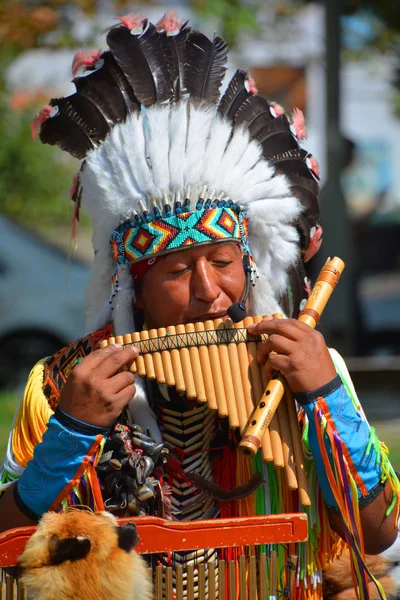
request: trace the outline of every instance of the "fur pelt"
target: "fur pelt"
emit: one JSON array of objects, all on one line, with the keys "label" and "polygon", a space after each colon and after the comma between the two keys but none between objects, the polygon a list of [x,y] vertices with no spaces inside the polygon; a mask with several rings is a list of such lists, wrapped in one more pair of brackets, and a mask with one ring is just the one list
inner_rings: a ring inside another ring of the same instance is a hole
[{"label": "fur pelt", "polygon": [[[354,588],[351,574],[350,559],[348,554],[344,553],[341,557],[332,562],[327,570],[323,572],[323,596],[324,600],[355,600],[357,596]],[[393,568],[393,561],[389,560],[382,555],[367,556],[367,564],[371,572],[384,589],[388,600],[394,599],[398,598],[398,586],[396,581],[391,572]],[[369,583],[370,600],[380,600],[381,597],[374,583]]]},{"label": "fur pelt", "polygon": [[48,513],[43,516],[34,535],[29,540],[24,551],[19,560],[19,564],[23,568],[22,581],[28,591],[28,600],[151,600],[153,596],[151,580],[147,566],[143,560],[133,549],[138,540],[134,525],[119,527],[114,516],[109,513],[101,512],[94,513],[80,510],[73,510],[66,513]]}]

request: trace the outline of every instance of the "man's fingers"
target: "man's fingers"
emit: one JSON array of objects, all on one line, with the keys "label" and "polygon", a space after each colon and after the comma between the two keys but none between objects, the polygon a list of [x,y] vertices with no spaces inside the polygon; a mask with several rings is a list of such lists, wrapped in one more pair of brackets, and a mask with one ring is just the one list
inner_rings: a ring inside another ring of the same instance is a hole
[{"label": "man's fingers", "polygon": [[134,383],[126,387],[117,394],[114,395],[113,399],[116,410],[120,413],[133,397],[135,395],[136,389]]},{"label": "man's fingers", "polygon": [[106,354],[100,364],[96,365],[96,374],[102,378],[109,378],[116,374],[120,370],[124,367],[131,365],[138,355],[139,353],[138,349],[133,346],[126,346],[118,351],[107,353]]},{"label": "man's fingers", "polygon": [[271,352],[274,352],[280,354],[288,355],[295,351],[296,346],[296,342],[281,335],[277,334],[273,334],[269,336],[268,340],[260,345],[257,352],[257,360],[260,364],[264,364],[267,360]]},{"label": "man's fingers", "polygon": [[304,334],[308,333],[312,330],[309,326],[294,319],[267,319],[262,321],[254,326],[252,325],[248,327],[248,331],[252,335],[269,334],[267,335],[278,334],[294,341],[298,341],[303,338]]},{"label": "man's fingers", "polygon": [[275,371],[279,371],[283,375],[289,372],[290,368],[290,359],[288,356],[280,354],[271,354],[268,359],[264,366],[266,374],[268,379],[271,379]]},{"label": "man's fingers", "polygon": [[95,369],[104,359],[104,358],[113,353],[119,352],[124,348],[119,344],[112,344],[102,348],[98,349],[92,352],[87,356],[83,360],[78,367],[82,367],[89,369]]},{"label": "man's fingers", "polygon": [[121,391],[133,384],[135,380],[135,376],[129,371],[123,371],[118,373],[109,379],[107,381],[107,390],[110,396],[113,396],[117,394]]}]

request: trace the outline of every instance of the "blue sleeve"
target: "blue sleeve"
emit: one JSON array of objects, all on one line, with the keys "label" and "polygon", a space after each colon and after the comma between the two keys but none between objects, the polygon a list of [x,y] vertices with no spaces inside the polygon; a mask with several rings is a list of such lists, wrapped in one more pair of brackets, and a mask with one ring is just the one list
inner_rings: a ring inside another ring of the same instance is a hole
[{"label": "blue sleeve", "polygon": [[[324,390],[317,390],[309,394],[299,394],[299,400],[305,410],[309,423],[308,441],[314,458],[321,488],[326,503],[331,506],[337,506],[329,485],[319,445],[316,427],[315,410],[321,408],[324,418],[333,422],[335,428],[341,439],[348,467],[357,485],[359,498],[366,504],[370,501],[380,492],[382,487],[381,483],[382,475],[379,444],[364,415],[363,411],[356,408],[345,387],[338,376],[328,384],[327,394],[323,395]],[[332,449],[327,434],[323,434],[325,445],[331,464],[333,465]]]},{"label": "blue sleeve", "polygon": [[33,458],[28,464],[26,469],[17,482],[16,492],[20,502],[16,504],[22,509],[24,505],[31,515],[40,516],[49,509],[65,487],[75,478],[78,471],[93,446],[100,443],[104,433],[102,429],[79,421],[57,409],[56,414],[50,417],[48,428],[44,434],[42,442],[35,447]]}]

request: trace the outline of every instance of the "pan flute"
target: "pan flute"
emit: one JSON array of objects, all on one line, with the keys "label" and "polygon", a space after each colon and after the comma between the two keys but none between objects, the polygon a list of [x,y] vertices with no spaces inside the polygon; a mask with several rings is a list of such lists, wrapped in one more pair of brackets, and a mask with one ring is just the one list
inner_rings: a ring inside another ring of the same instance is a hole
[{"label": "pan flute", "polygon": [[[230,428],[239,430],[244,435],[241,445],[245,452],[253,454],[260,448],[264,462],[273,462],[275,467],[285,469],[289,489],[299,489],[301,502],[305,506],[310,504],[304,467],[304,459],[295,406],[289,390],[285,390],[283,378],[277,374],[271,382],[267,381],[265,371],[257,362],[258,345],[264,341],[265,336],[249,335],[247,329],[249,325],[258,323],[266,317],[283,318],[280,314],[249,317],[238,323],[233,323],[231,319],[218,319],[142,331],[110,338],[101,343],[102,347],[115,343],[138,346],[140,354],[131,366],[131,371],[158,383],[174,387],[191,399],[201,403],[207,402],[209,409],[216,411],[221,418],[228,417]],[[299,319],[314,328],[344,268],[343,261],[335,257],[326,262]]]},{"label": "pan flute", "polygon": [[[131,371],[158,383],[173,386],[192,400],[201,403],[207,403],[210,410],[218,411],[219,418],[227,417],[231,428],[243,432],[250,416],[267,383],[265,371],[257,362],[258,345],[264,341],[265,336],[251,336],[246,329],[250,324],[260,322],[265,317],[248,317],[242,322],[234,324],[230,319],[209,321],[138,332],[110,338],[101,343],[102,347],[114,343],[137,345],[141,353],[131,366]],[[303,505],[310,505],[304,468],[304,459],[297,421],[296,409],[290,397],[282,402],[262,442],[262,456],[265,461],[274,463],[275,468],[285,469],[289,489],[299,489]],[[273,314],[274,318],[282,318],[281,314]]]}]

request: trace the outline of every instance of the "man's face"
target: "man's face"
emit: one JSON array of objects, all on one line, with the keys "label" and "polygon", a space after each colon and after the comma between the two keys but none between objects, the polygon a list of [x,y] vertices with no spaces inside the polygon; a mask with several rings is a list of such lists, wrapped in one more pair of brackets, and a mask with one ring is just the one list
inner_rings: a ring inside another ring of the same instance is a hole
[{"label": "man's face", "polygon": [[143,278],[140,292],[136,295],[136,306],[144,311],[147,328],[158,328],[227,316],[227,310],[232,303],[242,300],[245,288],[245,274],[243,269],[241,251],[235,242],[220,242],[186,249],[182,251],[172,252],[156,264]]}]

